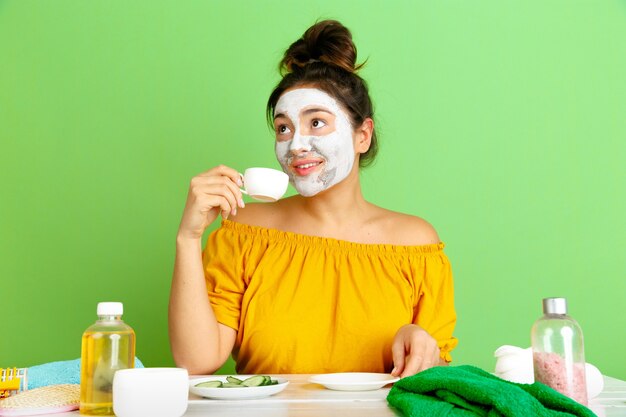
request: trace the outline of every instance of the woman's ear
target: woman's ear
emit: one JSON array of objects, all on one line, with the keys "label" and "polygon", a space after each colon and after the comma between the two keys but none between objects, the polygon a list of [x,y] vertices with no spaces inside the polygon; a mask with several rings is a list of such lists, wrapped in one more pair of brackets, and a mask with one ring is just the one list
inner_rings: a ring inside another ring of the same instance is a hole
[{"label": "woman's ear", "polygon": [[362,154],[367,152],[370,147],[371,143],[371,139],[373,134],[374,128],[374,121],[370,118],[366,118],[361,125],[361,126],[356,129],[355,134],[355,152]]}]

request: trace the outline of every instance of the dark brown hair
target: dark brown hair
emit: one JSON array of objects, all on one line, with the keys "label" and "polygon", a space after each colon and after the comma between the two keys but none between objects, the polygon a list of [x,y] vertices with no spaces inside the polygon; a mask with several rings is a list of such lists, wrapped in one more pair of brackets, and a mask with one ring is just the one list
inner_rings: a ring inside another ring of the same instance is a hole
[{"label": "dark brown hair", "polygon": [[[288,89],[304,85],[312,85],[324,91],[338,101],[347,112],[351,120],[353,128],[360,126],[367,117],[373,119],[374,113],[366,82],[356,73],[364,64],[356,65],[357,52],[350,31],[338,21],[330,20],[324,20],[313,25],[296,41],[287,49],[279,65],[279,70],[283,78],[271,93],[267,105],[267,117],[269,125],[273,125],[275,107],[281,95]],[[376,132],[373,131],[369,150],[360,155],[359,163],[360,167],[366,167],[372,163],[378,151]]]}]

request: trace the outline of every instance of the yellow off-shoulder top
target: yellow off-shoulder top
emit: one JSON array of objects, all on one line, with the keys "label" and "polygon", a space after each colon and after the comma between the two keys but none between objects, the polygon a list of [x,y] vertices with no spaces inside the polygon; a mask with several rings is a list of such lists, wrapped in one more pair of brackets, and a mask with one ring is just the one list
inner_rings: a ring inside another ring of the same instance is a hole
[{"label": "yellow off-shoulder top", "polygon": [[414,323],[424,328],[437,340],[443,360],[451,361],[450,351],[457,345],[457,339],[452,336],[456,320],[453,296],[453,281],[449,260],[443,251],[444,243],[416,246],[403,246],[383,244],[364,244],[281,231],[224,220],[221,226],[209,236],[203,258],[208,295],[218,321],[238,331],[233,351],[237,372],[243,374],[357,372],[390,372],[393,367],[391,345],[396,331],[405,324]]}]

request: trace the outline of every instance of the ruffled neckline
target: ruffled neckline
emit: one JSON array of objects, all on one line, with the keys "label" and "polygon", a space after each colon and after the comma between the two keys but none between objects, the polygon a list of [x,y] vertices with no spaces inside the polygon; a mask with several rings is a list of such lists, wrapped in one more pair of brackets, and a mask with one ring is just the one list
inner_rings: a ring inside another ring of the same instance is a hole
[{"label": "ruffled neckline", "polygon": [[222,228],[241,234],[245,234],[277,242],[293,243],[299,245],[313,246],[319,248],[330,248],[339,250],[365,252],[391,253],[408,254],[433,254],[443,251],[445,244],[442,242],[432,244],[414,245],[376,244],[354,242],[326,237],[308,235],[259,226],[250,225],[236,222],[229,220],[222,220]]}]

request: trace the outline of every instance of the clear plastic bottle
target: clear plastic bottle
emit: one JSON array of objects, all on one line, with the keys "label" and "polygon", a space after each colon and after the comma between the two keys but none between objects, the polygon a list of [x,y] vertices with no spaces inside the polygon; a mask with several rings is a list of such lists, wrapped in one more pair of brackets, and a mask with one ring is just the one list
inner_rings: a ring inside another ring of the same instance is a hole
[{"label": "clear plastic bottle", "polygon": [[114,373],[119,369],[134,368],[135,348],[135,334],[132,328],[122,321],[123,304],[118,302],[100,302],[97,307],[98,320],[85,331],[82,336],[81,367],[80,413],[88,415],[113,415],[112,398],[112,386]]},{"label": "clear plastic bottle", "polygon": [[531,334],[533,355],[533,361],[535,381],[541,382],[582,404],[587,406],[587,399],[583,334],[581,329],[577,322],[567,314],[567,303],[565,298],[544,298],[543,303],[544,316],[538,319],[533,325]]}]

